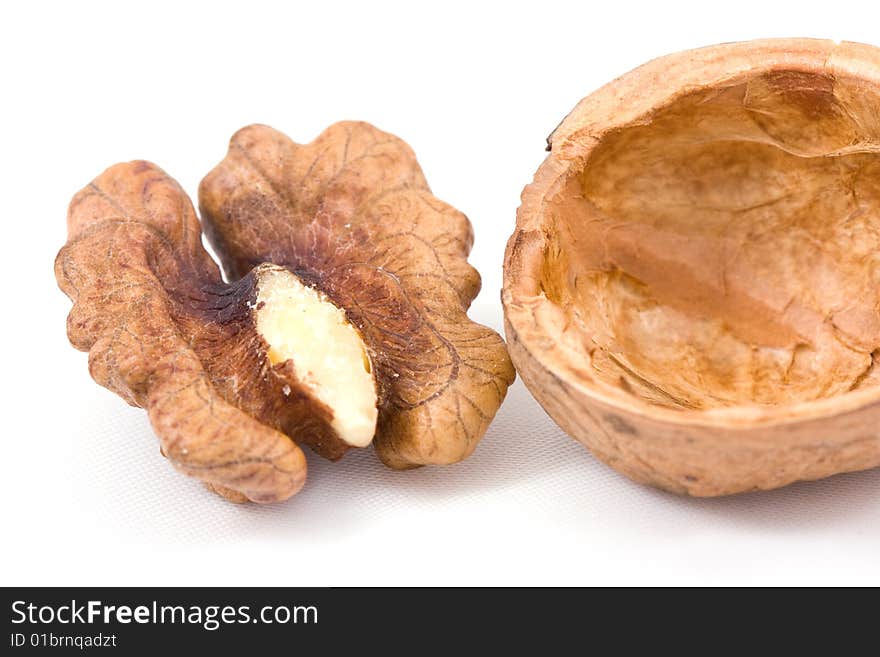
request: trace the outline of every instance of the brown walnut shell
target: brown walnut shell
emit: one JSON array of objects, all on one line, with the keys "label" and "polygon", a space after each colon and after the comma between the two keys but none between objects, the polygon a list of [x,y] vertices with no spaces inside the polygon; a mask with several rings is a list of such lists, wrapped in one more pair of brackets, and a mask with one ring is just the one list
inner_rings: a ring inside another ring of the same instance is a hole
[{"label": "brown walnut shell", "polygon": [[555,421],[604,461],[635,480],[680,493],[706,497],[767,488],[880,465],[880,370],[874,366],[880,347],[880,50],[866,45],[799,39],[728,44],[666,56],[632,71],[582,100],[548,139],[551,152],[525,191],[506,253],[503,297],[509,350],[522,379]]},{"label": "brown walnut shell", "polygon": [[[312,143],[300,146],[267,126],[250,126],[233,136],[227,158],[203,180],[200,189],[203,227],[181,186],[153,164],[138,161],[111,167],[74,197],[68,213],[68,241],[56,258],[57,283],[75,303],[68,319],[68,335],[75,348],[88,351],[92,378],[133,404],[145,408],[167,458],[182,472],[200,478],[213,490],[235,501],[274,502],[295,494],[305,482],[306,464],[300,443],[333,460],[350,448],[332,429],[333,410],[318,402],[297,379],[292,361],[271,365],[267,345],[254,326],[260,275],[278,266],[290,271],[342,309],[365,343],[376,383],[378,418],[373,444],[384,463],[397,468],[456,462],[471,454],[500,405],[514,374],[502,339],[493,331],[469,320],[466,311],[480,287],[479,275],[466,261],[473,240],[467,217],[433,196],[410,148],[401,140],[364,123],[333,124]],[[222,260],[228,284],[202,244],[202,226]]]}]

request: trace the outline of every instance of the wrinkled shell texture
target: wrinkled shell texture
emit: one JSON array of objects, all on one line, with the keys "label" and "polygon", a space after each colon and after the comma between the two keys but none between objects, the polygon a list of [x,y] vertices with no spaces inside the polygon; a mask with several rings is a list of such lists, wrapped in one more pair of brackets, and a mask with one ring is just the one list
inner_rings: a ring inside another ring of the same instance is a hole
[{"label": "wrinkled shell texture", "polygon": [[880,348],[880,50],[865,45],[808,40],[769,40],[712,47],[664,57],[631,72],[584,99],[550,137],[551,153],[525,192],[506,255],[503,299],[510,352],[525,383],[564,430],[586,444],[597,456],[634,479],[680,493],[711,496],[767,488],[880,465],[880,372],[874,362]]},{"label": "wrinkled shell texture", "polygon": [[[310,144],[300,146],[272,128],[251,125],[233,136],[227,156],[200,184],[201,225],[181,186],[153,164],[139,161],[113,166],[73,197],[68,214],[68,241],[55,260],[58,285],[75,302],[68,319],[68,335],[75,348],[88,351],[92,378],[136,406],[145,408],[167,458],[182,472],[202,479],[210,488],[234,501],[278,502],[299,491],[306,478],[306,461],[300,443],[333,460],[348,448],[330,428],[332,411],[311,398],[298,383],[291,362],[272,366],[253,320],[257,283],[253,269],[266,262],[283,266],[326,293],[362,334],[376,375],[380,414],[373,444],[382,461],[395,468],[456,462],[472,452],[501,403],[514,374],[503,341],[496,333],[467,319],[466,311],[479,289],[479,275],[466,261],[473,240],[468,218],[432,195],[412,152],[400,139],[361,122],[335,123]],[[202,227],[221,260],[228,282],[202,246]]]}]

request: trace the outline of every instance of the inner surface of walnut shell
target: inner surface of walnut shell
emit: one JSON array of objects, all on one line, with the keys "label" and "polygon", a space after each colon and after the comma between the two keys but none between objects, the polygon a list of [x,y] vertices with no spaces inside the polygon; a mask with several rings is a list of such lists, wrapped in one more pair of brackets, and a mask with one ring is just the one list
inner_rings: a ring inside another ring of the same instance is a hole
[{"label": "inner surface of walnut shell", "polygon": [[605,134],[578,171],[548,200],[549,240],[541,286],[548,298],[567,310],[569,321],[579,324],[594,378],[648,404],[677,409],[709,409],[751,404],[776,405],[827,398],[878,384],[880,373],[874,365],[880,342],[880,91],[859,80],[838,78],[813,71],[779,70],[755,73],[714,87],[685,90],[645,120]]}]

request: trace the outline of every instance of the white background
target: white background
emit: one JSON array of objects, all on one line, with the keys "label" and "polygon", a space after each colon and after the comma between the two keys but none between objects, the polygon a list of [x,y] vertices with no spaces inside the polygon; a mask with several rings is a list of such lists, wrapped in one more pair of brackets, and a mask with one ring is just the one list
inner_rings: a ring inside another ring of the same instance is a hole
[{"label": "white background", "polygon": [[53,256],[65,240],[65,210],[71,195],[113,162],[138,158],[155,160],[193,194],[201,177],[223,157],[230,134],[248,123],[263,121],[304,142],[338,119],[364,119],[397,134],[412,144],[436,195],[470,215],[477,237],[471,260],[483,274],[484,289],[471,315],[499,328],[502,251],[512,229],[520,192],[544,157],[544,138],[581,97],[642,62],[668,52],[725,41],[774,36],[819,36],[880,44],[880,5],[875,2],[577,2],[388,4],[360,3],[168,3],[152,1],[133,3],[4,3],[0,12],[0,79],[3,305],[2,533],[1,584],[158,584],[351,585],[366,584],[767,584],[880,583],[880,471],[857,473],[767,493],[712,500],[684,499],[636,485],[603,466],[553,425],[518,382],[474,457],[456,466],[397,473],[384,469],[369,451],[350,454],[335,465],[310,456],[309,482],[300,496],[270,507],[230,505],[177,473],[162,459],[144,413],[90,382],[86,356],[67,345],[64,320],[71,303],[57,290],[52,271]]}]

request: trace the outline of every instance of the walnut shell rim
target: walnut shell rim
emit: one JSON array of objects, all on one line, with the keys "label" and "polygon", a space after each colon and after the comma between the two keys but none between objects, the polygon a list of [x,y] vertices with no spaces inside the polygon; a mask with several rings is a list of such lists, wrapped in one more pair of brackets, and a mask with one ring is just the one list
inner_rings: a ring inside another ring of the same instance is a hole
[{"label": "walnut shell rim", "polygon": [[[880,466],[880,439],[869,430],[880,409],[880,387],[875,385],[829,397],[762,405],[738,403],[706,408],[673,408],[650,402],[597,378],[583,346],[590,337],[567,310],[550,298],[566,296],[557,289],[569,285],[552,271],[564,269],[565,248],[553,244],[556,225],[551,218],[575,177],[582,175],[609,142],[671,114],[692,95],[709,90],[720,96],[738,84],[792,72],[831,81],[830,101],[841,101],[834,83],[856,84],[875,102],[880,96],[880,51],[867,45],[805,39],[778,39],[719,45],[660,58],[632,71],[583,99],[548,139],[552,151],[525,190],[505,256],[503,300],[508,347],[521,378],[549,414],[568,433],[588,446],[597,457],[638,481],[680,493],[708,496],[779,487],[800,480]],[[843,105],[864,129],[862,148],[880,153],[880,126],[865,110],[873,106]],[[810,107],[817,115],[815,124],[824,129],[822,108]],[[801,91],[788,87],[780,92],[789,100]],[[817,129],[816,145],[829,135]],[[805,144],[786,143],[795,152]]]}]

